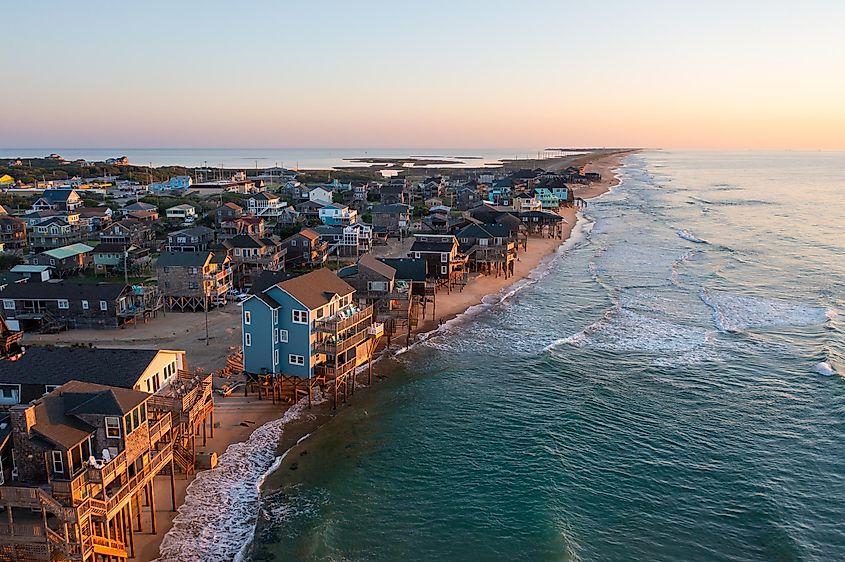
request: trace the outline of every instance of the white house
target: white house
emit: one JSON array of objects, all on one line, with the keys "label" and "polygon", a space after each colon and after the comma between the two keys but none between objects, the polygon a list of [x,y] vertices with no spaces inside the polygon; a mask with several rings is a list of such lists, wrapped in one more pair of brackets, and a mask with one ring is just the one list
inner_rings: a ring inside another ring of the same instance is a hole
[{"label": "white house", "polygon": [[197,216],[195,207],[189,204],[180,204],[166,209],[166,217],[169,219],[179,220],[183,222],[193,222]]},{"label": "white house", "polygon": [[333,201],[332,191],[322,187],[317,186],[309,191],[308,196],[309,200],[311,201],[323,203],[332,203]]},{"label": "white house", "polygon": [[279,196],[267,191],[263,191],[254,195],[247,200],[247,209],[250,214],[268,219],[277,219],[287,205],[287,203],[280,200]]}]

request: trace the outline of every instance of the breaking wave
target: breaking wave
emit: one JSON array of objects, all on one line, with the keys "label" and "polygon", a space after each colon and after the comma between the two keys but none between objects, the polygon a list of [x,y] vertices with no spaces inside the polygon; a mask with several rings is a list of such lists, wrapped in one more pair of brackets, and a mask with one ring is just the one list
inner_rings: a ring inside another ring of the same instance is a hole
[{"label": "breaking wave", "polygon": [[[277,468],[284,457],[274,454],[287,423],[303,415],[307,410],[307,400],[303,399],[285,412],[279,419],[268,422],[254,430],[247,441],[231,444],[221,456],[215,469],[200,472],[188,488],[185,501],[179,508],[172,527],[165,536],[161,544],[159,561],[206,562],[225,560],[239,560],[253,536],[259,512],[260,488],[265,478]],[[317,403],[324,401],[323,397],[317,396]]]},{"label": "breaking wave", "polygon": [[677,229],[677,235],[681,238],[690,242],[701,244],[708,244],[708,242],[695,236],[690,230],[686,229]]}]

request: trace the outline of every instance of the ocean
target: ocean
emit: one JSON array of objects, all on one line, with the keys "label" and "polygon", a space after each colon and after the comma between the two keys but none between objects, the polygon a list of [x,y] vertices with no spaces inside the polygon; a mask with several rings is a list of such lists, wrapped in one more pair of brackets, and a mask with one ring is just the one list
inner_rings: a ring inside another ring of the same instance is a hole
[{"label": "ocean", "polygon": [[[621,184],[603,197],[589,201],[570,240],[525,281],[477,306],[378,368],[386,376],[279,461],[261,454],[246,487],[263,492],[230,518],[222,504],[205,502],[238,538],[254,533],[254,541],[237,559],[272,561],[348,560],[761,561],[824,561],[845,559],[845,334],[845,204],[845,153],[718,153],[650,151],[628,157],[619,172]],[[196,559],[229,559],[236,551],[207,543]]]}]

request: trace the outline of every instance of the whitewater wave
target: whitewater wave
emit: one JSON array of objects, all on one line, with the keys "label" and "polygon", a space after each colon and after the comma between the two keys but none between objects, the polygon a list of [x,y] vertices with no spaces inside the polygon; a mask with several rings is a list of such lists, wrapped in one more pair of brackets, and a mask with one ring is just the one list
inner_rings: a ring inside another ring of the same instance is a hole
[{"label": "whitewater wave", "polygon": [[[159,561],[206,562],[225,560],[239,560],[253,536],[258,515],[260,500],[260,488],[265,478],[279,466],[285,456],[276,456],[275,451],[287,423],[303,415],[307,410],[307,399],[303,399],[286,411],[279,419],[268,422],[255,430],[246,441],[230,445],[219,459],[216,469],[200,472],[188,488],[185,501],[179,508],[172,527],[161,542]],[[318,393],[313,401],[319,403],[326,400]]]},{"label": "whitewater wave", "polygon": [[690,230],[686,229],[680,229],[675,233],[681,238],[690,242],[701,244],[710,244],[705,240],[701,239],[695,236]]},{"label": "whitewater wave", "polygon": [[811,326],[825,323],[829,318],[830,310],[825,308],[795,304],[789,302],[742,295],[710,289],[705,287],[699,293],[701,300],[712,309],[714,322],[719,330],[724,333],[735,333],[750,329],[772,328],[794,326]]},{"label": "whitewater wave", "polygon": [[831,376],[838,375],[837,371],[829,362],[825,361],[826,362],[820,362],[815,365],[814,370],[817,373],[823,376]]}]

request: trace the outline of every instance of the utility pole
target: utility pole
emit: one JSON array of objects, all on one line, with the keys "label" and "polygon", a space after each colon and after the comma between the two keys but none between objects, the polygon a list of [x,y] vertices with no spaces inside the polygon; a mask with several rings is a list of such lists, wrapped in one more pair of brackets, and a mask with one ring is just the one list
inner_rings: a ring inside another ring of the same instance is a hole
[{"label": "utility pole", "polygon": [[208,347],[209,343],[209,336],[208,313],[208,291],[207,288],[204,292],[205,301],[204,305],[205,313],[205,331],[206,333],[205,342]]}]

